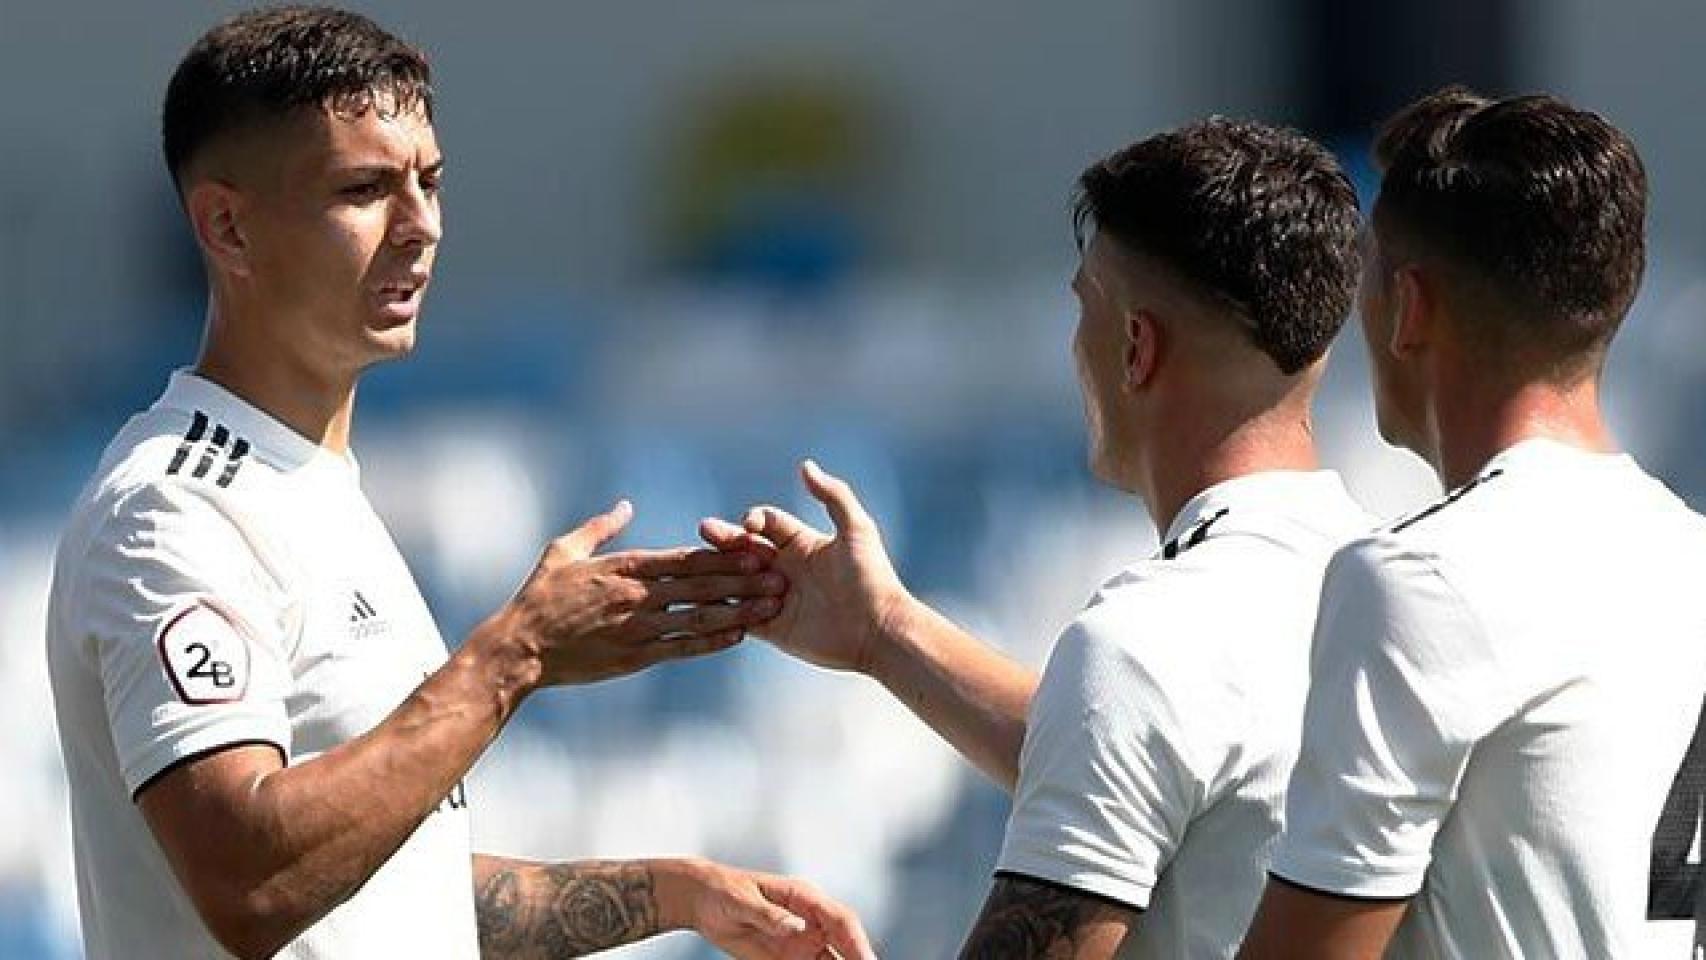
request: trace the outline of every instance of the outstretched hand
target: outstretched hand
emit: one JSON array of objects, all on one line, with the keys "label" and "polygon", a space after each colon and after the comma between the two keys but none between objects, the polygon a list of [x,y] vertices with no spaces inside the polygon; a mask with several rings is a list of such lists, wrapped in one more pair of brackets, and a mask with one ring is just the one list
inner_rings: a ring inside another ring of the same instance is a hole
[{"label": "outstretched hand", "polygon": [[763,555],[750,551],[739,553],[700,548],[630,551],[594,556],[594,551],[621,532],[632,517],[632,506],[626,500],[550,543],[515,596],[493,617],[492,626],[539,657],[542,685],[586,683],[635,672],[660,661],[702,655],[737,644],[745,630],[777,614],[787,581],[769,569]]},{"label": "outstretched hand", "polygon": [[730,556],[759,557],[788,579],[788,592],[776,617],[750,629],[789,653],[819,666],[870,674],[877,644],[888,620],[899,614],[910,600],[884,548],[878,528],[848,484],[807,459],[800,471],[807,490],[826,507],[836,530],[833,539],[776,506],[760,506],[748,511],[740,527],[715,518],[702,520],[699,532],[705,541]]},{"label": "outstretched hand", "polygon": [[855,914],[804,881],[745,870],[699,860],[691,866],[692,888],[682,896],[687,914],[685,924],[736,960],[821,960],[829,956],[846,960],[875,960],[875,954]]}]

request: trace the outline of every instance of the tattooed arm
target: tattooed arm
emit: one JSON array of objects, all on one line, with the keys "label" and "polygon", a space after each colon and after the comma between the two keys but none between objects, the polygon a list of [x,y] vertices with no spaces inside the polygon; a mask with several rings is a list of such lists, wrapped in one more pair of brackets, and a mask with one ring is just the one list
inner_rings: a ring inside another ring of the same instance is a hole
[{"label": "tattooed arm", "polygon": [[481,952],[484,960],[554,960],[585,955],[669,931],[691,929],[736,958],[814,958],[829,944],[849,960],[869,960],[874,956],[861,926],[850,911],[798,881],[692,859],[539,863],[478,855],[474,859],[475,896]]},{"label": "tattooed arm", "polygon": [[478,855],[475,859],[476,908],[482,957],[488,960],[530,960],[534,958],[577,957],[660,933],[653,864],[649,862],[617,862],[533,863]]},{"label": "tattooed arm", "polygon": [[1120,907],[1099,897],[1013,874],[1002,874],[997,877],[991,893],[960,954],[960,960],[1105,960],[1114,956],[1139,913],[1134,909]]}]

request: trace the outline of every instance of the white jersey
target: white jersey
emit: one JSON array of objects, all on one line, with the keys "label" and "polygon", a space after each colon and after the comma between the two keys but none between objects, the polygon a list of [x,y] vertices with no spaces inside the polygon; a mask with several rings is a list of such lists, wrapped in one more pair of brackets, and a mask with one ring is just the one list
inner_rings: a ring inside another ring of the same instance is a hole
[{"label": "white jersey", "polygon": [[[176,765],[231,744],[271,743],[289,764],[300,764],[373,728],[447,658],[443,641],[393,542],[360,490],[354,461],[325,451],[207,380],[180,371],[155,406],[131,420],[109,446],[60,543],[49,610],[47,652],[70,795],[79,899],[86,954],[92,960],[225,958],[174,876],[132,798]],[[469,827],[464,794],[459,786],[363,888],[279,953],[286,958],[477,957]]]},{"label": "white jersey", "polygon": [[1112,578],[1059,638],[1031,705],[1014,804],[997,870],[1045,881],[1145,910],[1118,957],[1219,958],[1234,955],[1262,890],[1269,853],[1282,824],[1283,794],[1296,749],[1308,679],[1308,650],[1323,569],[1335,549],[1373,525],[1334,473],[1273,472],[1248,475],[1212,487],[1191,500],[1172,523],[1161,554]]},{"label": "white jersey", "polygon": [[1596,454],[1544,440],[1529,440],[1499,454],[1475,480],[1426,511],[1349,545],[1334,560],[1325,581],[1302,748],[1288,796],[1288,829],[1272,869],[1278,877],[1306,888],[1353,898],[1413,898],[1388,954],[1389,958],[1688,957],[1689,944],[1654,954],[1646,919],[1650,891],[1661,916],[1680,881],[1688,916],[1698,880],[1699,796],[1688,796],[1680,831],[1655,858],[1655,827],[1700,715],[1706,686],[1706,522],[1626,456]]}]

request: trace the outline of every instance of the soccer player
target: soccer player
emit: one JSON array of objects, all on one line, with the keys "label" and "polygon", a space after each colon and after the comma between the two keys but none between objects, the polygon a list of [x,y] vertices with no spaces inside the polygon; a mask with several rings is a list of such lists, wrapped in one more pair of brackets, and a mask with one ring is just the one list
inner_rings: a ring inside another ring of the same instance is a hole
[{"label": "soccer player", "polygon": [[1602,118],[1546,95],[1490,100],[1453,87],[1412,104],[1387,123],[1375,147],[1384,178],[1368,234],[1361,302],[1382,435],[1428,461],[1451,493],[1435,505],[1352,543],[1334,557],[1324,582],[1302,745],[1288,795],[1286,828],[1261,908],[1240,956],[1254,958],[1499,958],[1644,956],[1649,854],[1667,791],[1690,742],[1706,688],[1706,523],[1618,448],[1601,412],[1598,386],[1609,343],[1635,296],[1644,263],[1645,174],[1632,143]]},{"label": "soccer player", "polygon": [[1082,255],[1072,285],[1081,309],[1074,347],[1090,438],[1090,464],[1100,480],[1139,496],[1165,537],[1160,552],[1110,579],[1060,637],[1040,681],[908,595],[884,553],[878,531],[848,485],[807,462],[803,480],[835,521],[833,540],[772,506],[751,511],[743,527],[708,520],[701,531],[714,545],[769,553],[792,584],[779,617],[757,629],[784,649],[811,662],[873,676],[998,783],[1016,792],[993,890],[964,947],[963,957],[1229,957],[1257,902],[1301,723],[1309,644],[1321,574],[1333,550],[1372,525],[1335,474],[1318,469],[1309,410],[1330,342],[1350,309],[1356,279],[1358,214],[1353,188],[1328,153],[1298,134],[1216,118],[1145,139],[1090,167],[1081,177],[1075,217]]},{"label": "soccer player", "polygon": [[472,854],[463,775],[530,693],[547,686],[591,681],[732,645],[745,627],[775,612],[782,583],[775,573],[705,548],[591,555],[629,519],[625,503],[551,543],[520,590],[450,657],[407,568],[361,491],[348,439],[355,384],[367,366],[408,353],[440,236],[441,155],[434,136],[429,66],[419,53],[360,16],[323,8],[282,8],[242,15],[206,33],[181,62],[168,88],[163,115],[165,155],[206,263],[211,291],[203,350],[193,370],[175,373],[159,401],[120,430],[78,503],[57,555],[46,648],[71,796],[84,948],[90,958],[295,957],[571,957],[673,929],[692,927],[738,958],[816,958],[828,943],[845,956],[870,956],[855,919],[801,883],[694,860],[542,864]]}]

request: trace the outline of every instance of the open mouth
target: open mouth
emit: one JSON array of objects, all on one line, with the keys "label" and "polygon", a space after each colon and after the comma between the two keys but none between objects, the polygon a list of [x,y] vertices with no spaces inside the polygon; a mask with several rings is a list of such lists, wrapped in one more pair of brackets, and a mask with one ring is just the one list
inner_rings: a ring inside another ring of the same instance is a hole
[{"label": "open mouth", "polygon": [[377,295],[386,302],[402,302],[412,300],[428,282],[425,276],[387,283],[377,288]]},{"label": "open mouth", "polygon": [[373,289],[375,297],[382,308],[392,311],[412,311],[417,307],[422,292],[431,278],[425,273],[411,275],[385,283]]}]

